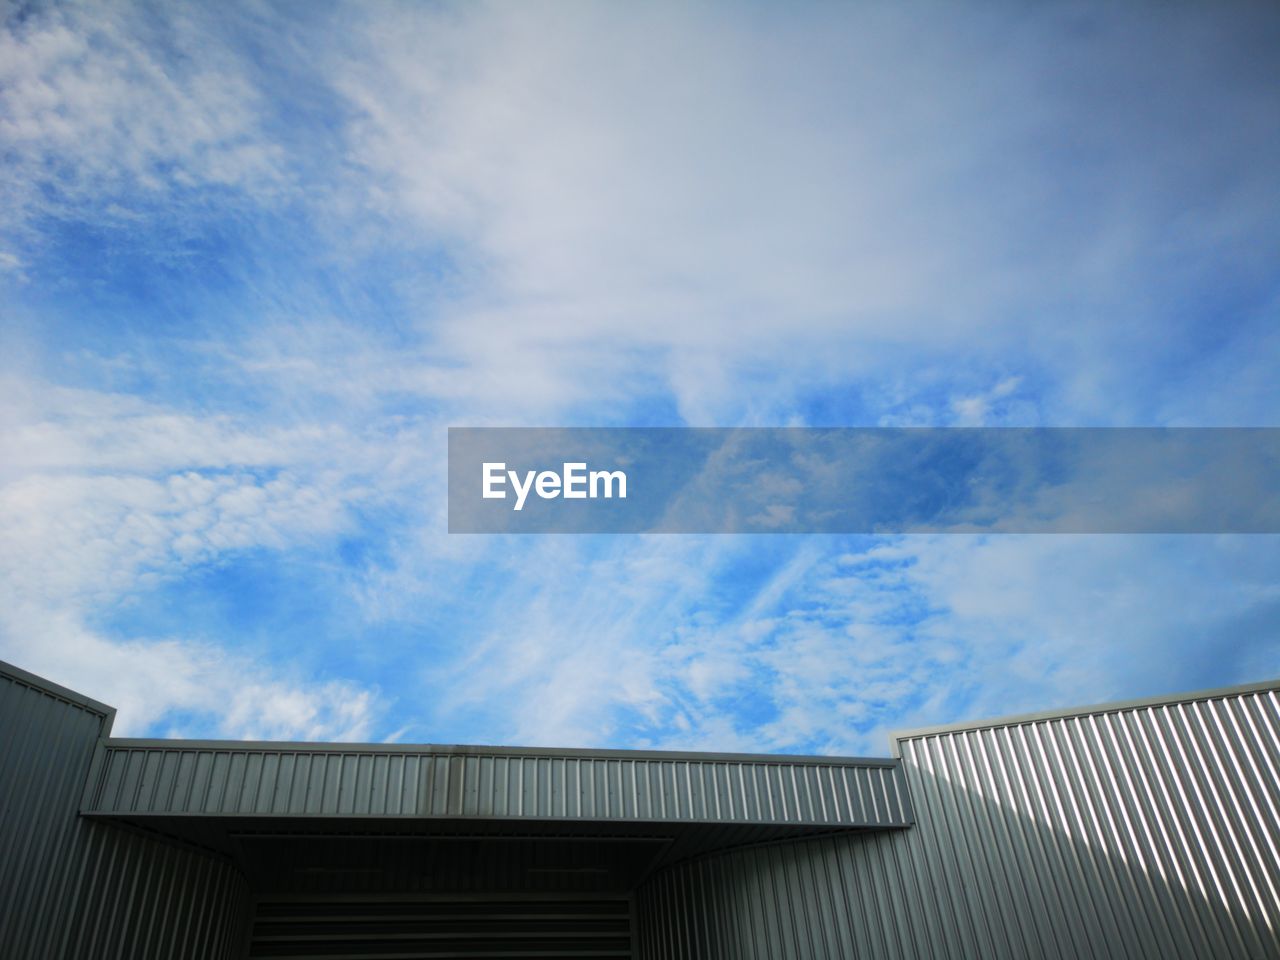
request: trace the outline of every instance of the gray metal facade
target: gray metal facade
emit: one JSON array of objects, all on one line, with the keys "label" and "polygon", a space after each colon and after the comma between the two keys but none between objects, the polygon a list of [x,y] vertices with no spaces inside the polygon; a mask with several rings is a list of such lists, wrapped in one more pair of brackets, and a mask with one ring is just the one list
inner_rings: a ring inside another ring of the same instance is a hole
[{"label": "gray metal facade", "polygon": [[645,958],[1280,958],[1280,683],[906,733],[896,737],[891,760],[453,747],[235,743],[111,739],[111,708],[0,664],[0,956],[7,958],[142,958],[544,956]]},{"label": "gray metal facade", "polygon": [[642,887],[638,896],[640,958],[885,958],[1274,958],[1280,955],[1280,702],[1274,684],[1201,695],[908,733],[895,738],[918,821],[911,830],[798,841],[704,855],[665,870]]},{"label": "gray metal facade", "polygon": [[241,872],[229,860],[175,842],[156,839],[77,816],[84,779],[102,734],[108,731],[114,710],[6,665],[0,664],[0,956],[10,960],[69,958],[232,960],[244,956],[250,908],[249,890]]},{"label": "gray metal facade", "polygon": [[454,747],[213,742],[201,743],[146,740],[112,740],[104,744],[84,802],[85,813],[118,816],[167,815],[506,819],[736,823],[817,826],[895,827],[909,825],[911,814],[898,764],[894,760],[796,758]]}]

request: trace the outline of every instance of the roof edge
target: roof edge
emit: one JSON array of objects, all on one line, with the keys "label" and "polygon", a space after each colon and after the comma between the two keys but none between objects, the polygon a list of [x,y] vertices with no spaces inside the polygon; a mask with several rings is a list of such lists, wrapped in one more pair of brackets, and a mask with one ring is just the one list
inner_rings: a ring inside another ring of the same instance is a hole
[{"label": "roof edge", "polygon": [[102,717],[104,721],[103,736],[108,734],[116,714],[116,708],[93,699],[38,675],[32,673],[0,659],[0,674],[27,686],[50,695]]},{"label": "roof edge", "polygon": [[1280,691],[1280,678],[1179,693],[1174,693],[1018,714],[973,721],[961,721],[893,731],[889,733],[892,755],[896,758],[901,757],[899,745],[902,741],[951,732],[973,731],[1040,721],[1120,712],[1146,707],[1205,701],[1258,692]]},{"label": "roof edge", "polygon": [[313,741],[193,740],[157,738],[112,738],[103,741],[106,748],[293,751],[335,753],[425,753],[441,755],[529,757],[638,760],[663,760],[709,762],[735,762],[875,767],[894,768],[899,761],[891,757],[865,757],[628,749],[533,747],[493,745],[426,744]]}]

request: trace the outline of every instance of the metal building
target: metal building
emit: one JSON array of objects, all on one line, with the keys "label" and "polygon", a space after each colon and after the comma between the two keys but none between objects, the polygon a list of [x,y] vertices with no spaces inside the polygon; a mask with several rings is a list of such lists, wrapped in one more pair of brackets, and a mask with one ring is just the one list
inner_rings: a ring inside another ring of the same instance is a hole
[{"label": "metal building", "polygon": [[0,663],[0,958],[53,958],[461,958],[465,957],[684,958],[1280,958],[1280,682],[904,733],[894,738],[894,757],[871,759],[478,747],[221,742],[111,738],[112,708]]}]

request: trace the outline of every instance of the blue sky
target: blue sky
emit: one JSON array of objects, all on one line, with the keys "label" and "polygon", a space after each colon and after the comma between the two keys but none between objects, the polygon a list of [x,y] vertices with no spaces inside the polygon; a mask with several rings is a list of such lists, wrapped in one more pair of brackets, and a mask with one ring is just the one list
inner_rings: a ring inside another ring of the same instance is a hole
[{"label": "blue sky", "polygon": [[887,729],[1268,678],[1280,674],[1280,549],[1272,536],[722,536],[450,537],[445,530],[445,444],[448,425],[631,426],[1276,426],[1280,408],[1280,12],[1262,5],[970,5],[246,4],[9,5],[0,42],[0,657],[119,706],[119,733],[884,754]]}]

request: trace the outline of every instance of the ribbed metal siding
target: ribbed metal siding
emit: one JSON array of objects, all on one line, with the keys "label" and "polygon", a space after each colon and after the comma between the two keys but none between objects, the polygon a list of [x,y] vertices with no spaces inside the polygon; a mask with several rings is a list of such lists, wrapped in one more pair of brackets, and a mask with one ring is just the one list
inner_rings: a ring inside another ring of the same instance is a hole
[{"label": "ribbed metal siding", "polygon": [[772,844],[705,858],[663,873],[641,889],[637,899],[641,938],[638,956],[650,958],[807,958],[884,957],[915,958],[931,956],[921,941],[920,928],[933,922],[936,903],[916,890],[888,885],[887,879],[911,874],[904,832],[863,837],[851,836]]},{"label": "ribbed metal siding", "polygon": [[8,960],[111,958],[233,960],[243,955],[249,908],[248,892],[241,874],[222,861],[77,817],[79,798],[107,713],[44,689],[15,672],[0,669],[0,955]]},{"label": "ribbed metal siding", "polygon": [[646,958],[973,957],[1044,958],[1280,958],[1280,703],[1274,690],[1253,692],[906,737],[898,743],[918,820],[911,830],[812,840],[714,855],[670,868],[646,884],[638,894],[639,956]]},{"label": "ribbed metal siding", "polygon": [[547,756],[320,749],[277,749],[228,743],[210,746],[139,744],[107,742],[98,776],[85,798],[85,812],[118,815],[161,814],[335,816],[480,817],[588,820],[772,823],[801,825],[896,826],[910,821],[910,810],[896,763],[871,761],[865,764]]}]

